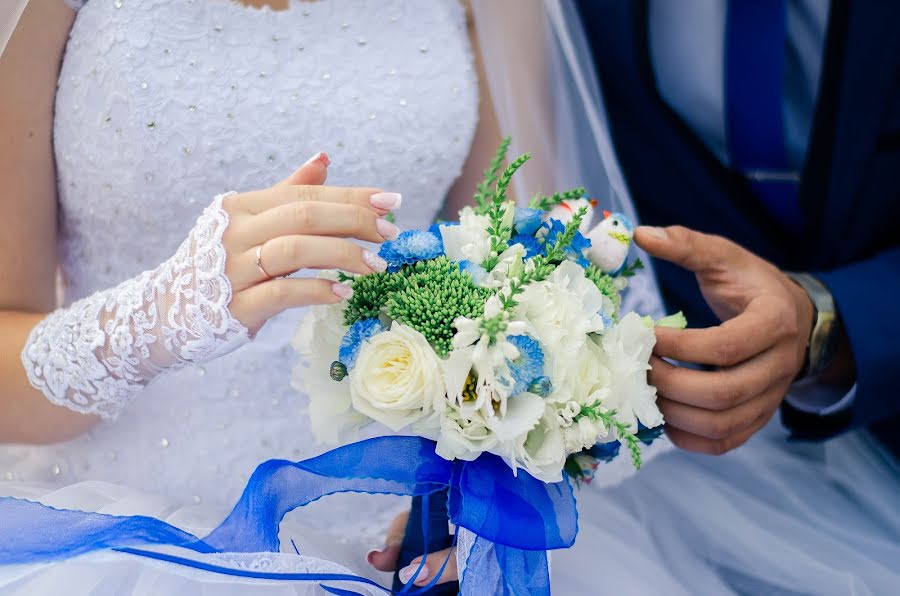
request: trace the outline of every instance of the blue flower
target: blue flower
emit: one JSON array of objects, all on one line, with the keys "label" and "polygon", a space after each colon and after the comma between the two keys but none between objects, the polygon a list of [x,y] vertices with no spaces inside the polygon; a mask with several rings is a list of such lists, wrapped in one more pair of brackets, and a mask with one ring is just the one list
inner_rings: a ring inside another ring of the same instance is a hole
[{"label": "blue flower", "polygon": [[526,250],[525,259],[529,259],[534,257],[541,253],[542,248],[540,243],[534,236],[520,233],[520,234],[513,236],[508,242],[508,247],[518,243],[522,245]]},{"label": "blue flower", "polygon": [[508,341],[516,347],[520,353],[519,357],[512,361],[508,361],[511,374],[515,383],[511,395],[515,395],[527,391],[533,381],[543,376],[544,360],[543,352],[538,341],[527,335],[515,335],[507,337]]},{"label": "blue flower", "polygon": [[439,233],[435,233],[431,231],[410,230],[402,232],[396,240],[384,242],[382,245],[378,255],[388,263],[388,271],[397,271],[404,265],[412,264],[418,261],[434,259],[444,254],[442,239]]},{"label": "blue flower", "polygon": [[544,213],[542,210],[527,208],[516,208],[515,211],[513,227],[518,234],[533,236],[541,226]]},{"label": "blue flower", "polygon": [[488,273],[483,267],[468,260],[463,260],[458,263],[461,272],[466,273],[471,277],[476,286],[481,286],[487,277]]},{"label": "blue flower", "polygon": [[598,314],[603,322],[603,330],[604,332],[610,329],[613,325],[613,320],[611,316],[606,313],[602,310],[598,310]]},{"label": "blue flower", "polygon": [[[575,262],[582,267],[587,267],[590,263],[585,255],[586,251],[591,247],[591,241],[579,232],[577,230],[570,244],[564,247],[567,259]],[[552,219],[544,224],[548,231],[544,239],[544,253],[546,254],[555,243],[559,235],[564,233],[565,229],[565,225],[560,221],[556,219]]]},{"label": "blue flower", "polygon": [[348,330],[342,339],[339,351],[339,360],[348,370],[354,368],[358,355],[362,343],[378,333],[385,331],[385,328],[378,319],[373,318],[356,321]]},{"label": "blue flower", "polygon": [[636,434],[637,438],[645,445],[650,446],[653,441],[661,436],[664,432],[664,424],[653,428],[648,428],[639,422],[638,424],[639,428]]},{"label": "blue flower", "polygon": [[590,455],[601,461],[608,462],[612,461],[618,455],[621,445],[620,441],[612,441],[605,443],[600,443],[595,445],[588,450]]}]

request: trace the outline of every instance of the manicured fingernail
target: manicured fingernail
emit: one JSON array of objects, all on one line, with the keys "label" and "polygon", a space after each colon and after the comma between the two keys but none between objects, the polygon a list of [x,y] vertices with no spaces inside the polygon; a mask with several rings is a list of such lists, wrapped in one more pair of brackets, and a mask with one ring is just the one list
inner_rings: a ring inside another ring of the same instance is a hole
[{"label": "manicured fingernail", "polygon": [[305,165],[309,165],[318,161],[324,166],[327,167],[329,166],[331,162],[329,156],[324,152],[318,152],[312,157],[303,164]]},{"label": "manicured fingernail", "polygon": [[340,298],[344,299],[348,299],[353,296],[354,292],[351,287],[342,283],[335,283],[330,287],[333,293]]},{"label": "manicured fingernail", "polygon": [[668,237],[666,231],[662,228],[650,226],[639,226],[645,233],[660,239],[665,239]]},{"label": "manicured fingernail", "polygon": [[376,227],[379,234],[387,240],[394,240],[399,236],[400,232],[399,228],[397,226],[383,218],[376,219]]},{"label": "manicured fingernail", "polygon": [[363,253],[363,260],[373,271],[380,272],[386,271],[387,267],[387,262],[376,254],[364,248]]},{"label": "manicured fingernail", "polygon": [[382,209],[395,209],[400,207],[402,203],[402,197],[399,193],[389,192],[374,193],[370,198],[370,202],[374,207]]},{"label": "manicured fingernail", "polygon": [[366,556],[366,559],[369,565],[374,565],[374,559],[375,555],[383,553],[386,548],[386,546],[381,549],[373,549],[368,552]]},{"label": "manicured fingernail", "polygon": [[[399,571],[398,575],[401,582],[405,584],[412,578],[419,566],[419,563],[413,563]],[[420,582],[427,580],[430,574],[430,571],[426,563],[419,572],[415,581]]]}]

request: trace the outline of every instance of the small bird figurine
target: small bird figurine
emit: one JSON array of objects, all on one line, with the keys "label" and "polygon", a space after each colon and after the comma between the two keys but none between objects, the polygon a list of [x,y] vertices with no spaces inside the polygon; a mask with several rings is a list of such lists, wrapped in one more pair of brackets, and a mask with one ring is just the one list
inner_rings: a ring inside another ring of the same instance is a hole
[{"label": "small bird figurine", "polygon": [[630,220],[622,214],[603,211],[604,219],[586,235],[591,242],[587,255],[589,260],[604,272],[614,276],[621,272],[624,267],[626,258],[634,232],[634,227]]},{"label": "small bird figurine", "polygon": [[567,225],[573,218],[575,213],[583,207],[588,209],[578,229],[582,234],[586,234],[593,218],[594,209],[597,205],[597,201],[593,199],[583,198],[563,201],[550,209],[547,216],[550,219],[558,219],[563,225]]}]

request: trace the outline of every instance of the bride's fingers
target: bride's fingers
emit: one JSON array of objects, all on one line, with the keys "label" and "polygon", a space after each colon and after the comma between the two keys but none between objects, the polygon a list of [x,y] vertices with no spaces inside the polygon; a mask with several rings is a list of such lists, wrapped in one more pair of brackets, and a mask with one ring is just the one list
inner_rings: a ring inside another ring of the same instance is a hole
[{"label": "bride's fingers", "polygon": [[389,211],[400,206],[402,199],[399,194],[386,192],[376,188],[320,186],[316,185],[285,185],[240,194],[231,198],[230,205],[241,211],[253,214],[258,214],[283,205],[306,202],[324,202],[356,205],[373,211],[379,215],[384,215]]},{"label": "bride's fingers", "polygon": [[327,169],[330,164],[330,158],[325,152],[319,152],[308,160],[296,170],[287,178],[276,185],[278,187],[296,185],[323,185],[327,177]]},{"label": "bride's fingers", "polygon": [[445,566],[437,583],[441,584],[458,580],[458,574],[455,547],[428,554],[424,565],[420,566],[422,556],[416,558],[408,565],[399,571],[398,575],[401,582],[406,583],[415,576],[413,583],[417,586],[424,586],[430,583],[436,574]]},{"label": "bride's fingers", "polygon": [[318,304],[331,304],[352,296],[352,289],[346,285],[323,279],[275,279],[256,285],[234,294],[228,310],[254,334],[270,318],[287,309]]},{"label": "bride's fingers", "polygon": [[280,236],[295,234],[340,237],[350,237],[377,243],[396,238],[400,230],[393,224],[370,210],[356,205],[319,202],[303,202],[279,206],[263,213],[247,219],[239,236],[235,238],[246,246],[254,246]]},{"label": "bride's fingers", "polygon": [[376,569],[387,572],[396,570],[401,546],[404,536],[409,514],[409,510],[395,517],[390,526],[386,537],[384,546],[379,550],[372,550],[367,555],[367,562]]},{"label": "bride's fingers", "polygon": [[302,269],[337,269],[354,273],[365,274],[386,271],[387,263],[372,251],[346,240],[319,236],[293,235],[295,236],[281,236],[260,245],[258,268],[256,247],[248,250],[226,264],[226,273],[235,288],[242,289],[266,281],[267,277],[278,277],[291,274]]}]

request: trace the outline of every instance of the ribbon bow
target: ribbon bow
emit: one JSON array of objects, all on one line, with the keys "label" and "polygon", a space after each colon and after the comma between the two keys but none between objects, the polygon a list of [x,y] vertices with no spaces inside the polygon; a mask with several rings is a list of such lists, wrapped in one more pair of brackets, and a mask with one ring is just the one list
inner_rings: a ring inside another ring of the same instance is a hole
[{"label": "ribbon bow", "polygon": [[[499,457],[485,453],[473,462],[448,461],[435,454],[435,443],[419,437],[378,437],[354,443],[303,461],[268,460],[257,467],[235,507],[223,522],[202,540],[154,517],[119,516],[58,509],[22,499],[0,497],[0,535],[6,537],[0,544],[0,564],[30,563],[69,558],[94,551],[111,549],[229,575],[275,580],[318,582],[333,594],[357,594],[343,589],[327,586],[324,582],[358,582],[390,591],[367,578],[349,574],[277,573],[238,569],[142,548],[161,545],[176,546],[198,553],[236,553],[279,552],[278,528],[285,513],[330,494],[350,491],[418,496],[449,488],[448,508],[451,522],[476,534],[460,582],[462,594],[491,593],[510,595],[550,595],[546,550],[571,547],[578,531],[574,495],[567,481],[548,485],[521,471],[515,476]],[[424,590],[410,590],[408,585],[402,593],[413,595]]]}]

